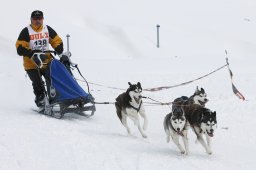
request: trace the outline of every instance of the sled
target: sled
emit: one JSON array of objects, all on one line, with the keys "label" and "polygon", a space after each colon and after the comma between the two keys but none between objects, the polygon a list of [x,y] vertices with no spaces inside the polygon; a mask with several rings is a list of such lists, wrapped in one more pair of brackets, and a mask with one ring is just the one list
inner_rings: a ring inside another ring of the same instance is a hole
[{"label": "sled", "polygon": [[[83,116],[88,117],[93,116],[96,109],[94,101],[94,97],[88,92],[85,92],[77,82],[74,77],[70,68],[73,65],[69,63],[68,65],[62,62],[55,58],[53,58],[48,64],[45,69],[45,74],[47,78],[46,82],[46,86],[44,103],[44,107],[37,112],[47,115],[60,119],[67,113],[74,113]],[[40,54],[50,53],[54,53],[54,51],[46,51],[37,53],[32,57],[34,61],[36,57],[39,62],[38,69],[41,68],[44,64],[40,58]]]}]

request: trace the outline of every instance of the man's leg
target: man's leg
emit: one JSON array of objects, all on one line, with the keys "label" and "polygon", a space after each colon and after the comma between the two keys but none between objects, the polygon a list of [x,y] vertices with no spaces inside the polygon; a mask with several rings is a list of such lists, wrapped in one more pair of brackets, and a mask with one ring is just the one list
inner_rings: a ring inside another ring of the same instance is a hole
[{"label": "man's leg", "polygon": [[41,74],[44,78],[46,84],[47,94],[49,98],[49,99],[50,104],[52,100],[54,100],[56,94],[51,94],[51,83],[50,72],[50,68],[48,64],[46,68],[41,70]]},{"label": "man's leg", "polygon": [[39,107],[43,106],[44,104],[44,97],[45,97],[44,93],[45,89],[44,87],[44,83],[38,71],[39,70],[33,69],[29,69],[31,70],[27,70],[27,73],[29,77],[32,82],[32,84],[35,96],[36,96],[35,101],[36,105]]}]

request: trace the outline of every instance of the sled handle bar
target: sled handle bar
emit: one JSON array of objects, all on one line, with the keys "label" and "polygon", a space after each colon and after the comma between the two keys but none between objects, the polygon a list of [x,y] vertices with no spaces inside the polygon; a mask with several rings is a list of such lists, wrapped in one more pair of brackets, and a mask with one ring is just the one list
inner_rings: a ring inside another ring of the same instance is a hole
[{"label": "sled handle bar", "polygon": [[35,51],[33,55],[43,54],[47,53],[51,53],[55,55],[57,55],[57,52],[53,50],[45,50],[47,51],[36,50],[36,53]]},{"label": "sled handle bar", "polygon": [[[40,55],[41,54],[50,53],[54,53],[52,54],[56,55],[56,51],[49,50],[43,51],[37,50],[39,51],[34,52],[34,53],[31,58],[32,59],[37,66],[38,67],[41,69],[44,65],[47,65],[47,63],[45,63],[41,60]],[[35,58],[36,58],[38,62],[39,60],[39,65],[36,63],[35,63]]]},{"label": "sled handle bar", "polygon": [[[36,65],[40,68],[41,68],[48,63],[44,63],[39,56],[41,55],[39,54],[52,53],[55,55],[57,54],[57,52],[52,50],[40,51],[39,49],[37,53],[36,51],[31,58],[34,62],[34,59],[35,57],[39,60],[40,64],[41,65]],[[70,64],[74,67],[77,67],[78,64],[74,63],[70,60],[70,57],[69,60]]]}]

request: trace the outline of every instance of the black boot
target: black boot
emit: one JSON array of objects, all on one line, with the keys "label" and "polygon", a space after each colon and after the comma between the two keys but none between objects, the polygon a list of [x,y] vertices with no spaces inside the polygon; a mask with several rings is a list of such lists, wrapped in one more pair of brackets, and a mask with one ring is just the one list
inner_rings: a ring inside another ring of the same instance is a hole
[{"label": "black boot", "polygon": [[41,95],[37,95],[35,99],[35,104],[36,102],[37,107],[44,107],[45,102],[44,97],[45,99],[45,95],[43,94],[39,94]]}]

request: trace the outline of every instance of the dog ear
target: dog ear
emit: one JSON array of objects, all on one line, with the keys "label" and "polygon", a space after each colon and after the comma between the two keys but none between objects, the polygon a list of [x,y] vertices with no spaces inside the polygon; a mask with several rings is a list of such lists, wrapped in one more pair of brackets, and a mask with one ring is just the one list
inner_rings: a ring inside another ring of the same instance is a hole
[{"label": "dog ear", "polygon": [[129,81],[128,83],[130,87],[132,85]]},{"label": "dog ear", "polygon": [[205,93],[204,89],[202,88],[201,87],[201,92],[204,93]]},{"label": "dog ear", "polygon": [[141,83],[139,82],[137,82],[137,85],[140,89],[141,87]]},{"label": "dog ear", "polygon": [[216,111],[215,111],[212,113],[215,118],[216,116]]},{"label": "dog ear", "polygon": [[186,117],[183,115],[181,119],[184,121],[185,119],[186,121]]},{"label": "dog ear", "polygon": [[197,85],[195,92],[193,93],[196,94],[197,94],[199,90]]}]

